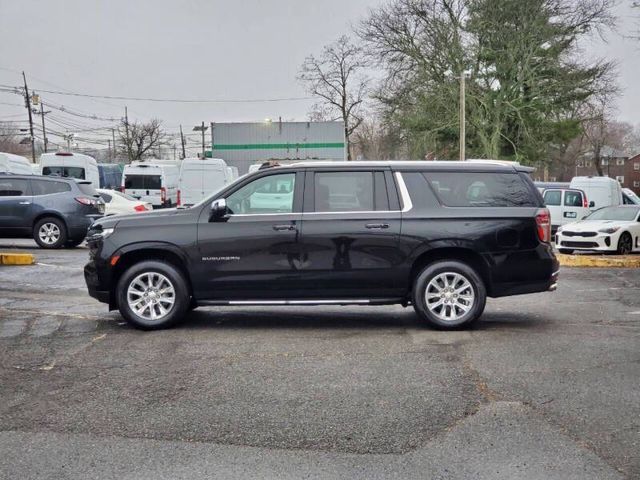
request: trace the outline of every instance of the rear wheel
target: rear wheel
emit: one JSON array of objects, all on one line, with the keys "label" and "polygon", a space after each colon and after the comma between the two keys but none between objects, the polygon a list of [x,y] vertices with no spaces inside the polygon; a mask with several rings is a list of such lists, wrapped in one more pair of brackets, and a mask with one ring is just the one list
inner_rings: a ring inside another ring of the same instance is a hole
[{"label": "rear wheel", "polygon": [[559,251],[562,254],[570,255],[575,251],[571,249],[566,249],[560,248]]},{"label": "rear wheel", "polygon": [[478,319],[484,310],[486,302],[486,289],[483,281],[474,269],[465,263],[458,261],[439,261],[426,266],[420,273],[414,283],[412,297],[414,308],[420,317],[432,326],[443,329],[452,329],[470,325]]},{"label": "rear wheel", "polygon": [[63,221],[54,217],[45,217],[36,222],[33,229],[33,237],[36,242],[41,248],[52,249],[60,248],[67,242],[67,234],[66,227]]},{"label": "rear wheel", "polygon": [[166,328],[174,324],[182,318],[189,308],[190,300],[187,283],[182,273],[171,264],[160,261],[151,260],[141,262],[132,266],[123,274],[118,283],[116,293],[119,311],[126,320],[137,328],[148,330]]},{"label": "rear wheel", "polygon": [[624,232],[620,237],[618,243],[617,249],[617,253],[621,255],[626,255],[631,253],[633,245],[632,238],[628,232]]}]

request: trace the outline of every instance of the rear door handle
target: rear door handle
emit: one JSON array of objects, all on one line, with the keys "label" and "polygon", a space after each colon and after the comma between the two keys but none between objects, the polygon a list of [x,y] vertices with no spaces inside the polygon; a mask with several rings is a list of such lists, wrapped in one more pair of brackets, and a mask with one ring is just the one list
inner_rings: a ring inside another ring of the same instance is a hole
[{"label": "rear door handle", "polygon": [[273,225],[273,229],[277,231],[291,231],[296,230],[296,229],[295,225],[291,224],[284,224],[282,225]]},{"label": "rear door handle", "polygon": [[364,226],[368,229],[385,229],[389,228],[389,224],[381,223],[369,223],[371,224],[367,224]]}]

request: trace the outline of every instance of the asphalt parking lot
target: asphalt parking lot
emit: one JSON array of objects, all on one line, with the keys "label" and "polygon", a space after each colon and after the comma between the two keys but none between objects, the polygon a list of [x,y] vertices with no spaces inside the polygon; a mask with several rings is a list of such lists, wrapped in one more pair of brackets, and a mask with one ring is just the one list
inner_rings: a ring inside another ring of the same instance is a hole
[{"label": "asphalt parking lot", "polygon": [[[179,328],[157,332],[137,332],[86,294],[82,272],[87,256],[86,248],[48,252],[33,249],[39,263],[28,267],[0,267],[0,478],[130,478],[134,479],[265,478],[593,479],[640,478],[640,269],[563,269],[557,292],[491,300],[482,321],[471,331],[441,332],[422,327],[410,307],[198,308]],[[0,250],[30,247],[29,241],[0,240]]]}]

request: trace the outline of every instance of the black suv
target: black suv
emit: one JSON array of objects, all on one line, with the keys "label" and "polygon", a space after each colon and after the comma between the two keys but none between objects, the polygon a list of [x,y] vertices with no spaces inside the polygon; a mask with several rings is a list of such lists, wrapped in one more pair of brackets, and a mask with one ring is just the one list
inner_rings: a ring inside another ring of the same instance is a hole
[{"label": "black suv", "polygon": [[192,208],[161,211],[98,221],[89,231],[90,261],[84,269],[90,295],[118,310],[133,325],[147,329],[165,327],[179,320],[189,309],[202,305],[241,305],[412,304],[424,321],[445,329],[470,324],[482,314],[487,296],[495,297],[554,290],[559,266],[550,245],[550,216],[525,167],[484,163],[462,162],[309,162],[262,170],[242,178]]},{"label": "black suv", "polygon": [[41,248],[75,247],[83,241],[90,225],[104,214],[104,204],[91,183],[53,177],[28,175],[0,174],[0,237],[23,238],[33,237]]}]

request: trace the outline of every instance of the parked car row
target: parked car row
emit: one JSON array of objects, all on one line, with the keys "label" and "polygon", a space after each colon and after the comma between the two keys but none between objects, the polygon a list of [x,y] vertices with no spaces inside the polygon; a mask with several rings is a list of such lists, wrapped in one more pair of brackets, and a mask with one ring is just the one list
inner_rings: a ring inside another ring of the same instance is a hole
[{"label": "parked car row", "polygon": [[15,155],[0,153],[0,172],[23,174],[33,174],[66,178],[73,178],[90,182],[96,188],[118,190],[146,203],[150,203],[155,208],[171,207],[183,205],[189,206],[201,201],[204,197],[229,184],[238,177],[237,167],[228,166],[223,159],[214,159],[187,158],[181,161],[155,160],[136,161],[122,168],[116,164],[99,164],[94,158],[84,154],[67,152],[42,153],[39,164],[33,165],[26,158]]}]

